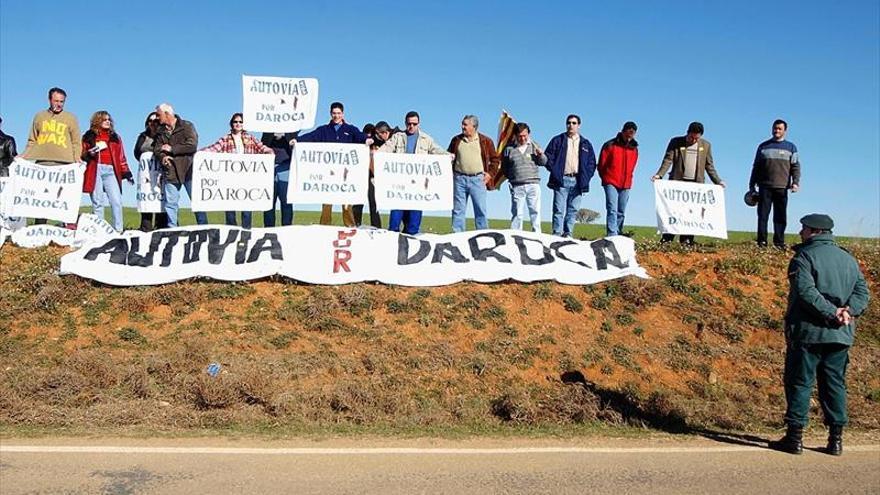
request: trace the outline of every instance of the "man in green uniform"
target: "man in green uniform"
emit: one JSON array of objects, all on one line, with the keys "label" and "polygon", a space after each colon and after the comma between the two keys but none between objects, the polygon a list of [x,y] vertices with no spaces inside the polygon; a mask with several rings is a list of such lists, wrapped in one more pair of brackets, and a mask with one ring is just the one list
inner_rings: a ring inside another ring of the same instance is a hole
[{"label": "man in green uniform", "polygon": [[771,448],[794,454],[801,454],[803,430],[806,425],[812,388],[818,373],[818,395],[829,434],[826,452],[832,455],[842,455],[842,427],[847,423],[845,374],[848,362],[848,351],[853,342],[855,318],[865,311],[869,298],[866,282],[854,257],[836,244],[832,235],[833,220],[825,214],[810,214],[801,219],[802,228],[799,233],[803,242],[793,248],[796,253],[789,265],[788,273],[790,290],[785,318],[785,328],[787,345],[784,375],[784,384],[787,406],[784,419],[788,431],[781,440],[769,442]]}]

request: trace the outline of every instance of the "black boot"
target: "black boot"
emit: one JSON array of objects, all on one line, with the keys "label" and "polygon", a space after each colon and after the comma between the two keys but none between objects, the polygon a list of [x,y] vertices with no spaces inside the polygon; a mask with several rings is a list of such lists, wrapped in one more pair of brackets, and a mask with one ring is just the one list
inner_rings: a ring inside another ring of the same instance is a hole
[{"label": "black boot", "polygon": [[788,425],[786,433],[780,440],[768,442],[768,446],[772,449],[792,454],[800,455],[803,451],[803,444],[802,440],[803,434],[803,427],[794,425]]},{"label": "black boot", "polygon": [[842,439],[843,425],[829,425],[829,434],[826,449],[826,453],[830,455],[838,456],[842,455]]}]

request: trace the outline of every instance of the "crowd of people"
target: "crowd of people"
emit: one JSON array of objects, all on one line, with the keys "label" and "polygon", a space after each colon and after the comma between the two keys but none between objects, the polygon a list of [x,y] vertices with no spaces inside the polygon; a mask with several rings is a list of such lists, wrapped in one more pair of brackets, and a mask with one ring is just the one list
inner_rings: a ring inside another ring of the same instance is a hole
[{"label": "crowd of people", "polygon": [[[243,113],[232,114],[229,132],[200,151],[275,154],[273,207],[263,213],[264,226],[275,226],[276,203],[281,211],[280,226],[293,223],[293,208],[287,201],[293,145],[297,142],[362,143],[379,152],[451,155],[453,187],[452,231],[465,231],[467,206],[470,201],[477,230],[488,228],[487,193],[500,186],[498,176],[507,180],[510,197],[510,229],[523,229],[526,210],[532,231],[541,232],[541,191],[539,170],[544,167],[549,173],[548,187],[552,192],[551,234],[571,237],[583,196],[588,193],[593,176],[598,172],[605,198],[607,236],[626,235],[624,227],[628,199],[639,157],[636,122],[626,121],[616,136],[603,144],[597,157],[591,142],[580,133],[581,117],[572,113],[565,118],[565,131],[551,138],[545,149],[532,139],[529,124],[520,121],[513,128],[512,138],[499,153],[492,138],[479,132],[479,117],[465,114],[460,131],[445,148],[421,128],[419,112],[411,111],[404,116],[404,129],[392,128],[385,120],[359,128],[346,121],[342,102],[330,104],[330,121],[306,133],[264,133],[258,138],[244,130]],[[83,191],[90,196],[94,212],[102,217],[105,204],[111,207],[113,227],[122,231],[121,181],[134,182],[121,138],[115,131],[112,116],[104,110],[93,113],[88,131],[81,135],[76,117],[64,109],[67,93],[58,87],[48,90],[49,108],[35,115],[22,157],[43,165],[86,162]],[[192,198],[192,162],[199,145],[195,124],[180,117],[169,103],[161,103],[149,115],[132,151],[137,160],[148,151],[161,163],[165,213],[141,213],[140,230],[178,226],[181,189]],[[796,146],[785,139],[788,124],[780,119],[772,124],[772,137],[757,147],[745,201],[757,205],[757,244],[768,245],[768,221],[773,211],[773,245],[784,249],[788,194],[799,190],[800,165]],[[706,176],[715,184],[726,186],[715,168],[710,142],[703,138],[704,125],[693,121],[684,135],[671,138],[661,164],[651,180],[661,179],[668,172],[668,180],[704,183]],[[387,229],[412,234],[421,232],[421,210],[390,210]],[[14,139],[0,131],[0,175],[8,175],[8,166],[17,153]],[[343,225],[356,228],[362,224],[364,205],[341,205]],[[369,226],[382,228],[382,220],[377,210],[371,162],[368,188]],[[226,224],[251,228],[253,212],[227,212]],[[320,224],[331,224],[333,206],[322,206]],[[207,224],[206,212],[194,212],[196,223]],[[693,235],[679,238],[682,243],[693,244]],[[665,233],[661,240],[666,243],[675,237]]]}]

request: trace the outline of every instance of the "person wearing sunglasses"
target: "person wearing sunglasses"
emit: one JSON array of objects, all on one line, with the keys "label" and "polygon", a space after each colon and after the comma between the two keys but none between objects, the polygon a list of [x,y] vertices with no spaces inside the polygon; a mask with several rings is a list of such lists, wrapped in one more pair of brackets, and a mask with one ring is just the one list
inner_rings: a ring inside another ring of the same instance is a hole
[{"label": "person wearing sunglasses", "polygon": [[121,182],[123,178],[133,185],[133,177],[127,163],[121,138],[115,131],[111,115],[105,110],[94,112],[90,120],[90,128],[82,137],[82,146],[81,159],[87,162],[82,191],[90,194],[94,214],[104,220],[104,209],[103,198],[107,196],[112,212],[114,230],[123,231],[123,214],[121,198]]},{"label": "person wearing sunglasses", "polygon": [[564,237],[572,237],[578,210],[582,195],[589,191],[589,183],[596,170],[596,158],[592,144],[580,134],[581,118],[577,115],[571,114],[566,117],[566,132],[553,137],[545,149],[550,176],[547,185],[554,192],[553,199],[552,234]]},{"label": "person wearing sunglasses", "polygon": [[[248,154],[274,154],[274,150],[267,146],[243,129],[243,113],[234,113],[229,121],[230,129],[229,133],[221,137],[213,144],[202,149],[202,151],[225,153]],[[241,226],[246,229],[250,229],[252,225],[252,212],[245,211],[241,213]],[[236,212],[232,211],[225,211],[225,224],[233,226],[237,225],[236,220]]]},{"label": "person wearing sunglasses", "polygon": [[[152,152],[158,130],[160,125],[159,116],[156,112],[151,112],[148,116],[145,122],[145,130],[139,134],[134,147],[134,156],[139,161],[143,153],[148,152]],[[146,213],[142,212],[139,230],[146,232],[156,229],[166,228],[168,223],[167,216],[164,212],[154,213]]]}]

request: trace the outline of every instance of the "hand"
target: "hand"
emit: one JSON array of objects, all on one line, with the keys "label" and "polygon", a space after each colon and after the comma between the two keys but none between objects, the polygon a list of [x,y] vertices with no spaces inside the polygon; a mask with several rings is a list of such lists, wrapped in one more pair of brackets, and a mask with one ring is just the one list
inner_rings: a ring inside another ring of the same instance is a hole
[{"label": "hand", "polygon": [[660,176],[655,174],[650,178],[651,182],[653,182],[660,179],[661,178]]},{"label": "hand", "polygon": [[838,322],[842,325],[849,325],[852,320],[852,316],[850,315],[848,307],[844,307],[840,308],[837,308],[835,315]]},{"label": "hand", "polygon": [[130,183],[128,184],[134,184],[133,176],[131,172],[127,171],[122,174],[122,178],[127,181]]},{"label": "hand", "polygon": [[538,156],[542,155],[543,153],[543,152],[536,144],[534,147],[535,154]]},{"label": "hand", "polygon": [[294,138],[290,140],[289,143],[290,146],[293,147],[297,144],[297,140]]},{"label": "hand", "polygon": [[163,166],[169,167],[172,165],[172,161],[171,157],[167,156],[166,156],[162,158],[161,162]]},{"label": "hand", "polygon": [[160,149],[162,151],[166,152],[170,152],[172,148],[171,147],[169,144],[163,144]]},{"label": "hand", "polygon": [[722,188],[726,188],[726,183],[723,181],[722,180],[719,184]]},{"label": "hand", "polygon": [[367,146],[371,146],[374,142],[375,141],[371,138],[367,138],[365,142],[365,143]]},{"label": "hand", "polygon": [[483,179],[485,186],[486,184],[487,190],[489,187],[489,185],[492,179],[491,175],[487,173],[484,173],[483,175]]},{"label": "hand", "polygon": [[791,189],[792,193],[797,193],[799,190],[799,185],[797,184],[792,184]]}]

